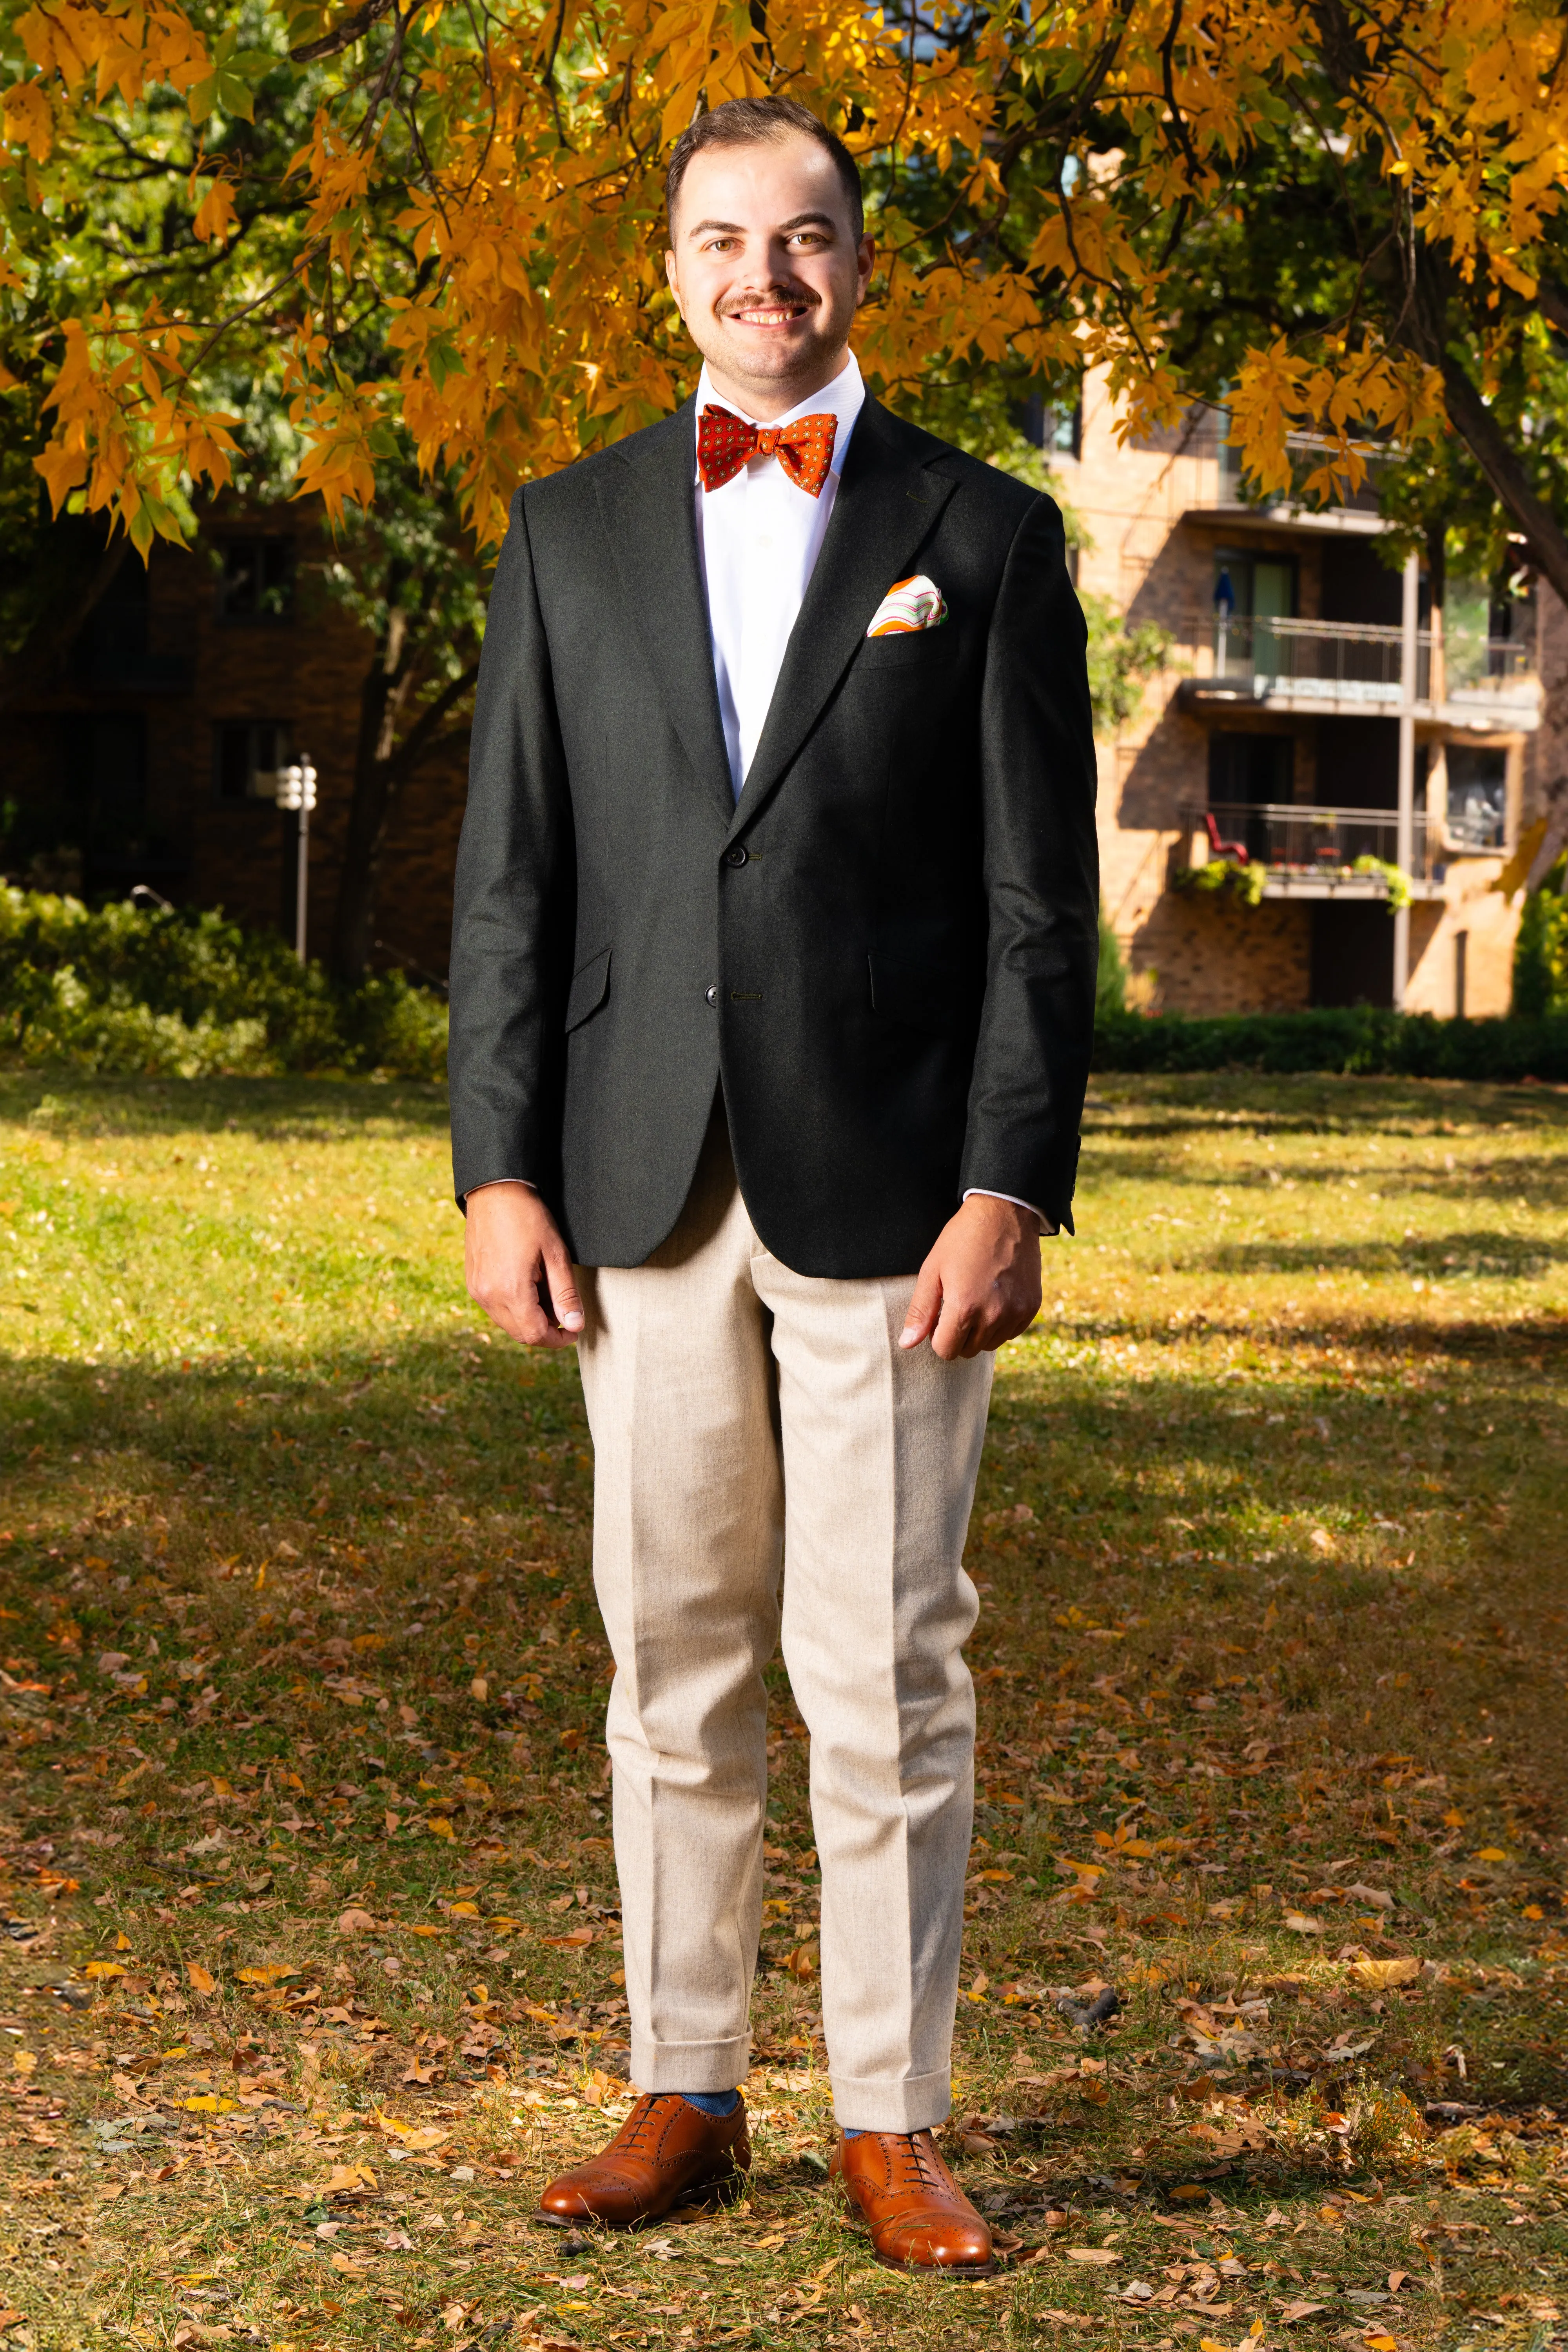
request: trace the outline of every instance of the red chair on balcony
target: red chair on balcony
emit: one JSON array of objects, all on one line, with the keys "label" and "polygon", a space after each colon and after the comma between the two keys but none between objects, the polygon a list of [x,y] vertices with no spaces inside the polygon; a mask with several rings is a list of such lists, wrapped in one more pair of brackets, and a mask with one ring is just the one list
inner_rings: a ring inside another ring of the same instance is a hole
[{"label": "red chair on balcony", "polygon": [[1226,841],[1222,838],[1217,822],[1212,812],[1205,812],[1205,822],[1212,856],[1217,859],[1228,857],[1244,866],[1251,862],[1247,848],[1240,841]]}]

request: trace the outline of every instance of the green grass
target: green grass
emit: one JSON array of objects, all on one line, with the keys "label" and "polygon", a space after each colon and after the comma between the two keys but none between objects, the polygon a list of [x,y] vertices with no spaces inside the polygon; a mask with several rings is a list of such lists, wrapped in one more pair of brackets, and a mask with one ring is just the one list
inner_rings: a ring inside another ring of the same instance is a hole
[{"label": "green grass", "polygon": [[[7,2346],[479,2347],[1239,2346],[1547,2347],[1568,2315],[1563,1499],[1568,1488],[1568,1097],[1557,1090],[1223,1076],[1096,1080],[1076,1241],[1047,1246],[1046,1315],[1003,1359],[971,1544],[983,1738],[951,2158],[1008,2242],[1009,2267],[979,2287],[881,2271],[821,2179],[831,2140],[814,1970],[816,1887],[802,1727],[779,1677],[750,2188],[740,2205],[631,2236],[558,2234],[531,2220],[537,2188],[624,2113],[626,2039],[601,1729],[609,1664],[589,1591],[590,1460],[574,1367],[492,1339],[463,1296],[440,1096],[408,1083],[0,1084],[0,1857],[1,2205]],[[1122,1995],[1121,2020],[1087,2045],[1056,2014],[1055,1990],[1105,1980]]]}]

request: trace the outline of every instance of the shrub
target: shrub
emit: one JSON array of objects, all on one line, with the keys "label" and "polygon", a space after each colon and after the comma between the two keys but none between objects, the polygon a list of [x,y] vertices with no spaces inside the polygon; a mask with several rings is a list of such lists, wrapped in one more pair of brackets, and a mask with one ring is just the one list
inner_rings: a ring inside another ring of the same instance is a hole
[{"label": "shrub", "polygon": [[1512,1010],[1517,1016],[1539,1019],[1555,1011],[1568,1011],[1568,859],[1563,859],[1540,887],[1526,898],[1515,944],[1512,978]]},{"label": "shrub", "polygon": [[127,901],[91,910],[74,898],[0,887],[0,1057],[24,1068],[61,1065],[99,1074],[195,1076],[225,1072],[258,1075],[338,1069],[432,1079],[444,1072],[447,1015],[439,998],[411,987],[402,973],[376,976],[352,991],[335,988],[317,964],[302,968],[280,936],[246,931],[218,913],[180,909],[143,911]]},{"label": "shrub", "polygon": [[1107,1015],[1097,1025],[1095,1066],[1101,1070],[1176,1073],[1243,1067],[1273,1074],[1321,1072],[1442,1077],[1477,1081],[1568,1081],[1568,1009],[1535,1020],[1518,1017],[1455,1021],[1362,1006],[1285,1013],[1209,1017]]}]

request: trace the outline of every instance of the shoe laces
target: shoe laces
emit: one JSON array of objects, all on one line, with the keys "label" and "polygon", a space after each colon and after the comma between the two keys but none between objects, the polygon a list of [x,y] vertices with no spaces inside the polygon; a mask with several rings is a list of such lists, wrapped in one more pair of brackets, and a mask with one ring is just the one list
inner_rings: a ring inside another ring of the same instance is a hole
[{"label": "shoe laces", "polygon": [[652,2136],[660,2117],[660,2111],[681,2095],[677,2093],[642,2095],[611,2145],[626,2153],[638,2152],[639,2144]]},{"label": "shoe laces", "polygon": [[899,2184],[900,2194],[917,2189],[938,2193],[945,2191],[947,2185],[944,2169],[935,2149],[931,2132],[927,2129],[917,2133],[896,2135],[900,2152],[898,2168],[903,2176]]}]

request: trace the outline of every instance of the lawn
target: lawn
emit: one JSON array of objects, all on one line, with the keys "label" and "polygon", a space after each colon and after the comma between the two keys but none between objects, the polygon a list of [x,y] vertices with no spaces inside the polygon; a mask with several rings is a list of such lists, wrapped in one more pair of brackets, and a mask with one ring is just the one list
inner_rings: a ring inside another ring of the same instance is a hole
[{"label": "lawn", "polygon": [[[609,1666],[589,1591],[590,1459],[574,1364],[528,1359],[486,1330],[462,1293],[440,1096],[409,1084],[0,1082],[0,1711],[1,2345],[314,2347],[969,2346],[1533,2347],[1568,2342],[1563,1501],[1568,1481],[1568,1092],[1368,1079],[1100,1079],[1089,1112],[1077,1240],[1047,1244],[1046,1314],[1003,1358],[969,1556],[979,1588],[980,1785],[950,2157],[1001,2234],[1006,2267],[979,2286],[911,2280],[879,2268],[830,2196],[804,1729],[777,1679],[769,1885],[750,2099],[757,2158],[743,2200],[629,2236],[554,2231],[531,2218],[538,2186],[626,2112],[626,2027],[601,1729]],[[1056,2008],[1109,1985],[1121,2015],[1087,2039]]]}]

